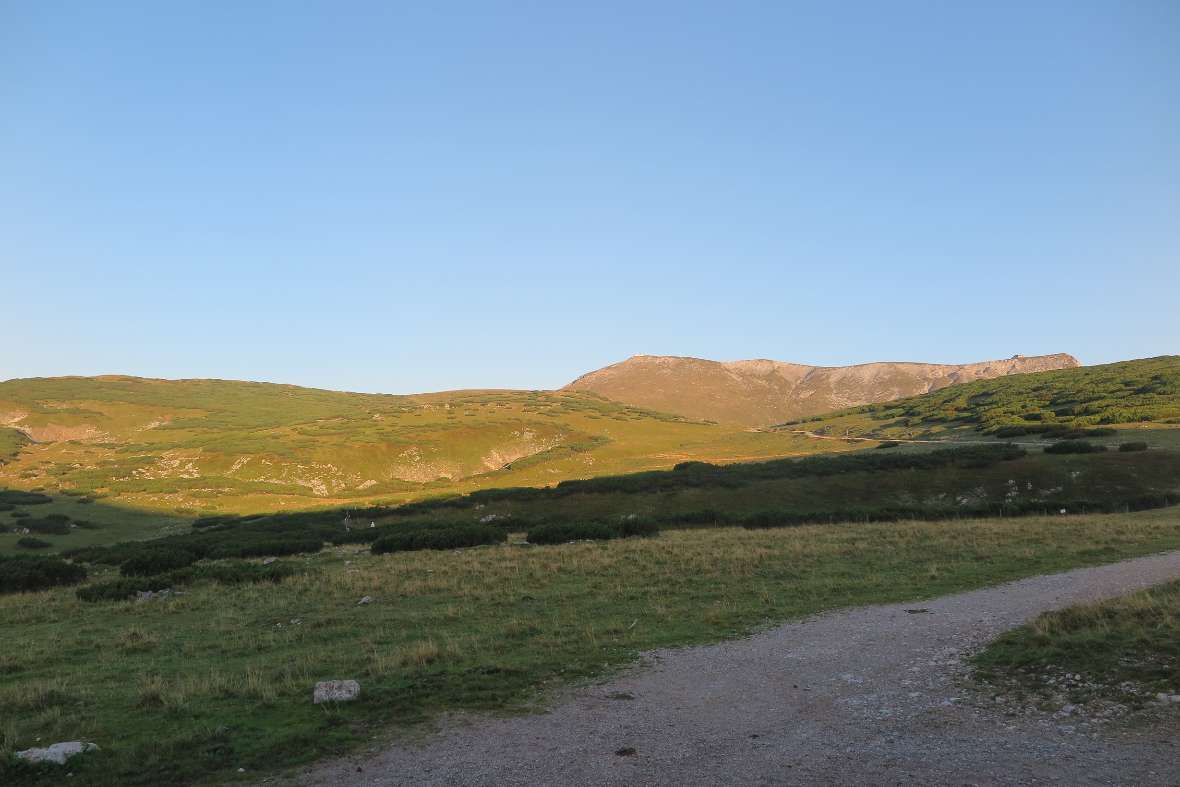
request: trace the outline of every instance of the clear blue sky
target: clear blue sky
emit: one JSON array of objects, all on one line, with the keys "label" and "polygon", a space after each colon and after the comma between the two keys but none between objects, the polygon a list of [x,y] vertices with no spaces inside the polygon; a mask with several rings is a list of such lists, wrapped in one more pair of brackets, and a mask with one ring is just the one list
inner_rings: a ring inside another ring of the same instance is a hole
[{"label": "clear blue sky", "polygon": [[118,372],[152,376],[248,378],[357,390],[405,392],[463,387],[550,387],[634,353],[773,358],[830,365],[888,359],[955,362],[1068,350],[1087,364],[1180,351],[1180,4],[1174,0],[1087,2],[710,3],[99,2],[0,1],[0,377]]}]

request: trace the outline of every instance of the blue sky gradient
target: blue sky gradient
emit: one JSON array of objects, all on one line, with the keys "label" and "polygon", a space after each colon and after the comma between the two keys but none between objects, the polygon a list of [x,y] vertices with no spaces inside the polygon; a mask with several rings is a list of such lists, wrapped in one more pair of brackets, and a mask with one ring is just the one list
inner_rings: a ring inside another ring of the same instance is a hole
[{"label": "blue sky gradient", "polygon": [[407,392],[465,387],[551,387],[634,353],[777,359],[831,365],[879,360],[958,362],[1067,350],[1089,364],[1180,351],[1180,2],[1161,1],[940,3],[727,3],[45,2],[0,3],[0,348],[0,378],[101,373],[257,379],[353,390]]}]

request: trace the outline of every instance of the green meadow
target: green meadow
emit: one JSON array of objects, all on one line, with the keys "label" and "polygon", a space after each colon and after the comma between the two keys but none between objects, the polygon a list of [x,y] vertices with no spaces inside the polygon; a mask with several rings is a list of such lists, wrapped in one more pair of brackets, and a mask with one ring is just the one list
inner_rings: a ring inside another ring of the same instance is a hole
[{"label": "green meadow", "polygon": [[[528,710],[553,686],[610,672],[649,648],[707,642],[735,636],[774,622],[848,605],[924,598],[1035,574],[1180,547],[1180,517],[1174,508],[1131,514],[807,526],[767,530],[701,528],[665,532],[656,537],[549,546],[498,545],[458,551],[370,554],[365,546],[345,545],[316,554],[282,559],[298,572],[281,584],[193,583],[180,595],[148,601],[82,602],[71,588],[0,597],[0,626],[5,634],[0,666],[1,745],[6,753],[42,741],[87,739],[103,748],[70,766],[75,784],[122,785],[205,783],[255,779],[279,762],[289,766],[345,750],[451,710]],[[317,680],[355,677],[363,686],[360,701],[332,708],[311,705],[311,688]],[[5,763],[0,771],[5,785],[57,785],[60,773]],[[89,582],[108,580],[116,570],[98,567]]]}]

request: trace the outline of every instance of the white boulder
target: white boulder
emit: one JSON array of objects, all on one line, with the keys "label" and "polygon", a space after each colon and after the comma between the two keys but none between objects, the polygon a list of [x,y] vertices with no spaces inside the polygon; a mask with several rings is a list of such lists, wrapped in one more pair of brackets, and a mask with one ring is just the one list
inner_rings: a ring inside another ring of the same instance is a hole
[{"label": "white boulder", "polygon": [[316,683],[313,693],[313,703],[318,704],[329,702],[344,702],[356,700],[360,692],[360,684],[355,680],[330,680]]},{"label": "white boulder", "polygon": [[33,748],[16,752],[15,758],[33,763],[45,763],[64,764],[71,757],[90,751],[97,750],[98,746],[93,743],[79,741],[58,742],[46,748]]}]

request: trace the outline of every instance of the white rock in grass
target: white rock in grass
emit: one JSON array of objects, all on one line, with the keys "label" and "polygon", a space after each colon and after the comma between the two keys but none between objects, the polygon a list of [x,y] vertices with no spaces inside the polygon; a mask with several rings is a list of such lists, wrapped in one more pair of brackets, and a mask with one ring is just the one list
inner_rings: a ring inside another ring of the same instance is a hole
[{"label": "white rock in grass", "polygon": [[90,751],[97,750],[98,746],[93,743],[77,741],[58,742],[46,748],[34,748],[16,752],[15,758],[33,763],[47,763],[64,764],[71,757]]},{"label": "white rock in grass", "polygon": [[359,605],[365,605],[369,604],[373,601],[372,597],[366,595],[360,599],[357,603]]},{"label": "white rock in grass", "polygon": [[328,681],[318,682],[315,686],[313,694],[313,704],[320,704],[326,702],[343,702],[355,700],[359,696],[360,690],[360,684],[355,680],[332,680]]}]

